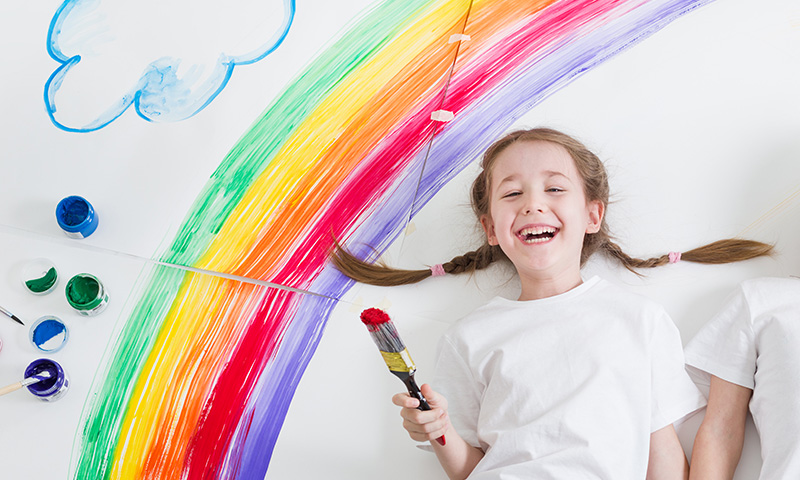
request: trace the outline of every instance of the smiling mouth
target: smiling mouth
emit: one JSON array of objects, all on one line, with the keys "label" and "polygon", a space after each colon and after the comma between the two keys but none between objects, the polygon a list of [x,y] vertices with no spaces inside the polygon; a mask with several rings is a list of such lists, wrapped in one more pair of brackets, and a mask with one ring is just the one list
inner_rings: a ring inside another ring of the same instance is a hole
[{"label": "smiling mouth", "polygon": [[536,227],[530,227],[520,230],[516,235],[524,242],[530,244],[546,242],[550,240],[558,233],[558,229],[554,227],[544,226],[540,226]]}]

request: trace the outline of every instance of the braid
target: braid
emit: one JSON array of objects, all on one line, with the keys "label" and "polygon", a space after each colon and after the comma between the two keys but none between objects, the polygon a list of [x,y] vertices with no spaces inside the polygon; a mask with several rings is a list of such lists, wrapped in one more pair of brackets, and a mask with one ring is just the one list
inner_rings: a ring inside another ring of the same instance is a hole
[{"label": "braid", "polygon": [[[680,255],[681,260],[695,263],[708,264],[724,264],[742,261],[772,254],[774,246],[757,241],[742,239],[723,239],[685,252]],[[617,259],[627,270],[639,274],[633,269],[640,268],[653,268],[667,264],[670,260],[667,254],[645,260],[631,257],[624,252],[621,247],[607,239],[600,247],[611,257]]]},{"label": "braid", "polygon": [[450,261],[442,264],[444,270],[448,273],[456,274],[481,270],[487,267],[496,261],[507,258],[498,246],[492,246],[487,243],[483,245],[476,250],[454,258]]},{"label": "braid", "polygon": [[[348,277],[362,283],[379,286],[396,286],[417,283],[433,275],[431,269],[409,270],[390,267],[381,262],[372,263],[359,259],[342,247],[339,243],[334,240],[334,248],[330,255],[331,263],[341,272]],[[442,264],[444,271],[449,274],[469,273],[483,269],[498,260],[506,258],[499,247],[485,244],[476,250],[454,258],[450,261]]]},{"label": "braid", "polygon": [[646,260],[639,259],[632,257],[625,253],[619,245],[609,240],[608,240],[602,244],[601,247],[608,255],[617,260],[627,269],[630,271],[639,274],[633,269],[638,268],[652,268],[664,265],[669,261],[668,256],[664,255]]}]

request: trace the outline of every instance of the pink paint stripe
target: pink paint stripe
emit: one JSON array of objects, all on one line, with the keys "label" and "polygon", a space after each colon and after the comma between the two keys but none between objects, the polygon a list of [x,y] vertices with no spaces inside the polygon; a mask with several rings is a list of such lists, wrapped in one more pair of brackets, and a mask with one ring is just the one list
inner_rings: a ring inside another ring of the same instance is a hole
[{"label": "pink paint stripe", "polygon": [[301,294],[270,288],[266,292],[253,321],[246,329],[225,367],[219,373],[212,394],[207,398],[194,435],[187,449],[183,478],[220,478],[223,457],[235,432],[258,377],[277,350],[289,321],[293,317]]}]

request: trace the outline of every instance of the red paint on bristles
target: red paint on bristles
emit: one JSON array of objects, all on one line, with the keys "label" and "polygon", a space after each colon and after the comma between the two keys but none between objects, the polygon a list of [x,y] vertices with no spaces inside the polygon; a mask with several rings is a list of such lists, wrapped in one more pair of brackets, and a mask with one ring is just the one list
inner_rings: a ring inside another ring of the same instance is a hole
[{"label": "red paint on bristles", "polygon": [[384,323],[391,322],[389,315],[384,311],[378,308],[369,308],[364,310],[363,310],[360,316],[361,321],[366,325],[379,325]]}]

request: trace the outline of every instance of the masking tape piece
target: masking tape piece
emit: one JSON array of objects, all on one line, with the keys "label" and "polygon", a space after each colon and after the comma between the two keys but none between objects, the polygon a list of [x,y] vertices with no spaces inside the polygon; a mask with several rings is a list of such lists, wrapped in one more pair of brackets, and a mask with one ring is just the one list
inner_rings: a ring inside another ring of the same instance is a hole
[{"label": "masking tape piece", "polygon": [[435,121],[446,122],[453,120],[454,116],[453,112],[445,110],[438,110],[431,113],[431,120]]},{"label": "masking tape piece", "polygon": [[450,44],[455,43],[461,41],[467,41],[471,39],[470,35],[462,34],[454,34],[450,36],[448,43]]}]

